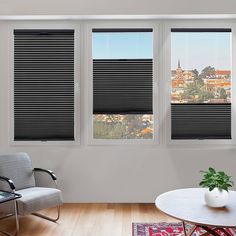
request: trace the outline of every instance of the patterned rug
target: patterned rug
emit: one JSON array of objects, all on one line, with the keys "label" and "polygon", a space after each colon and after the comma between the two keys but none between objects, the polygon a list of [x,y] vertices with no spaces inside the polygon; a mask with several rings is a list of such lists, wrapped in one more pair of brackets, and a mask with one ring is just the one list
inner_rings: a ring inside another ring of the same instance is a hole
[{"label": "patterned rug", "polygon": [[[132,228],[133,236],[180,236],[184,235],[183,227],[182,223],[167,223],[164,222],[160,223],[134,223],[132,224]],[[198,236],[207,232],[200,228],[197,228],[192,235],[194,236]],[[230,228],[226,229],[225,229],[230,235],[235,236],[236,236],[236,228]],[[186,228],[187,230],[191,228],[192,227],[190,224],[186,224]],[[226,236],[220,231],[216,231],[223,236]]]}]

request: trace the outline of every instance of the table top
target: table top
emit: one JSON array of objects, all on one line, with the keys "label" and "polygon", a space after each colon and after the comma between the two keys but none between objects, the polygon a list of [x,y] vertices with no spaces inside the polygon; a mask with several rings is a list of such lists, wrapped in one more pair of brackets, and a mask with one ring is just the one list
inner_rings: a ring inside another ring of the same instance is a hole
[{"label": "table top", "polygon": [[236,227],[236,191],[229,191],[229,200],[226,206],[222,208],[212,208],[207,206],[204,199],[204,196],[206,189],[200,188],[187,188],[185,189],[179,189],[171,191],[164,193],[157,197],[155,204],[158,209],[168,215],[175,218],[183,221],[201,225],[213,226],[226,227]]},{"label": "table top", "polygon": [[8,201],[14,200],[22,197],[20,196],[22,195],[15,193],[8,192],[6,191],[0,190],[0,204]]}]

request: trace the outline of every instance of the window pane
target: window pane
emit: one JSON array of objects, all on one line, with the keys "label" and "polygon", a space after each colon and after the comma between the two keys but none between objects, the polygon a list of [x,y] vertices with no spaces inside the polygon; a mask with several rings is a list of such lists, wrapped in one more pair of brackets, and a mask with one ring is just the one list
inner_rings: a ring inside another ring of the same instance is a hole
[{"label": "window pane", "polygon": [[172,139],[231,139],[231,29],[172,29],[171,38],[171,80],[172,84],[171,103],[171,132]]},{"label": "window pane", "polygon": [[152,32],[116,32],[118,33],[110,32],[106,32],[104,33],[93,33],[93,59],[120,59],[151,58],[153,57],[152,40]]},{"label": "window pane", "polygon": [[93,48],[92,52],[93,56],[93,108],[94,112],[93,119],[93,134],[95,139],[153,139],[153,134],[152,96],[152,61],[153,53],[152,30],[143,31],[143,32],[133,30],[126,32],[129,30],[119,31],[107,29],[107,31],[103,29],[100,33],[99,30],[93,30]]},{"label": "window pane", "polygon": [[172,103],[231,103],[231,32],[172,32],[171,37],[171,63],[172,95]]},{"label": "window pane", "polygon": [[153,115],[136,115],[138,114],[132,115],[106,115],[100,114],[102,115],[94,115],[94,138],[101,139],[151,139],[153,135]]}]

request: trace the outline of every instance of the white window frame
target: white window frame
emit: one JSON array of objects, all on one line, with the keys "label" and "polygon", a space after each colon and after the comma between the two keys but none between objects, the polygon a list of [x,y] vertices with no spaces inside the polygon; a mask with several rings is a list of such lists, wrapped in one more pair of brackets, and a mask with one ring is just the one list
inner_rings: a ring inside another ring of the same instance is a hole
[{"label": "white window frame", "polygon": [[[164,30],[165,45],[164,50],[166,56],[165,61],[164,59],[165,64],[163,68],[164,72],[162,79],[167,78],[165,82],[165,87],[166,95],[165,93],[166,100],[164,106],[164,112],[166,119],[165,132],[165,141],[166,145],[174,146],[197,147],[214,147],[217,145],[232,145],[236,143],[235,132],[235,120],[236,116],[235,112],[236,106],[236,83],[234,82],[236,74],[235,67],[236,69],[236,25],[233,21],[207,20],[179,20],[175,21],[170,21],[165,23]],[[232,140],[225,140],[221,139],[217,140],[171,140],[171,28],[232,28],[231,53],[231,58],[232,62],[231,67],[231,101],[232,106],[231,111],[231,130]]]},{"label": "white window frame", "polygon": [[[160,120],[160,110],[159,89],[158,78],[160,78],[161,58],[160,52],[161,41],[158,40],[157,36],[159,32],[159,23],[151,21],[101,21],[99,22],[91,22],[86,25],[86,31],[85,36],[86,40],[85,51],[86,65],[85,69],[86,73],[86,88],[87,95],[85,99],[85,106],[87,103],[88,109],[87,113],[87,117],[84,118],[89,122],[86,123],[87,127],[88,141],[88,145],[123,145],[121,146],[130,145],[160,145],[161,129],[159,128]],[[93,136],[93,78],[92,43],[92,28],[153,28],[153,114],[153,118],[154,122],[153,129],[154,130],[152,139],[95,139]]]},{"label": "white window frame", "polygon": [[[9,116],[9,123],[8,127],[9,133],[9,138],[8,138],[10,146],[35,146],[41,145],[45,146],[52,145],[64,146],[71,145],[80,145],[80,106],[80,72],[81,51],[80,36],[80,26],[79,22],[71,22],[59,21],[55,22],[51,21],[22,21],[20,22],[14,22],[10,23],[9,30],[9,83],[8,87],[9,95],[9,108],[8,112]],[[18,141],[14,140],[14,33],[14,29],[71,29],[75,30],[74,65],[74,101],[74,136],[75,140],[71,141],[24,141]]]},{"label": "white window frame", "polygon": [[[140,148],[147,146],[154,148],[198,148],[227,148],[236,144],[236,126],[235,122],[236,116],[236,84],[233,79],[236,75],[236,45],[236,24],[235,20],[211,19],[202,20],[198,19],[193,20],[189,19],[169,20],[150,20],[146,19],[140,20],[102,20],[92,21],[91,19],[86,21],[48,20],[26,20],[9,22],[9,80],[8,89],[9,93],[8,102],[8,112],[10,120],[8,124],[9,136],[9,145],[17,146],[50,145],[63,146],[74,145],[78,146],[82,141],[85,145],[94,146],[110,146],[117,145],[121,147],[128,147],[132,144],[136,148]],[[75,132],[75,141],[14,141],[14,49],[14,40],[13,29],[38,29],[40,28],[51,29],[75,29],[75,59],[74,63],[75,73],[75,118],[74,122]],[[171,75],[170,77],[171,70],[171,37],[171,28],[232,28],[232,85],[231,89],[232,93],[232,114],[231,118],[232,122],[232,140],[171,140]],[[93,80],[92,71],[92,28],[153,28],[153,78],[154,82],[153,91],[153,102],[154,128],[153,139],[93,139],[93,91],[92,84]]]}]

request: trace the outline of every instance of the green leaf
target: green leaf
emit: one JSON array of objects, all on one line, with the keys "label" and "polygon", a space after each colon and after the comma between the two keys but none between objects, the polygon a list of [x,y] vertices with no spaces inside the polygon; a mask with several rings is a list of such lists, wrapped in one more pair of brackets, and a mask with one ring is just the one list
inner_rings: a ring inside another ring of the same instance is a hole
[{"label": "green leaf", "polygon": [[209,168],[209,172],[215,174],[216,172],[214,168],[210,167]]},{"label": "green leaf", "polygon": [[222,176],[225,176],[225,173],[223,171],[219,171],[218,174]]},{"label": "green leaf", "polygon": [[227,191],[228,193],[228,188],[226,186],[222,186],[222,189]]},{"label": "green leaf", "polygon": [[199,184],[199,186],[203,186],[205,183],[205,181],[201,181]]},{"label": "green leaf", "polygon": [[214,188],[215,187],[209,187],[209,191],[212,191]]}]

